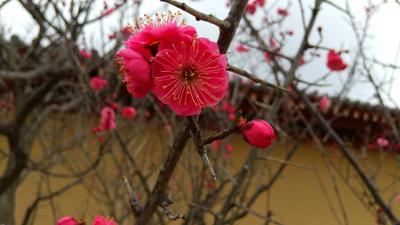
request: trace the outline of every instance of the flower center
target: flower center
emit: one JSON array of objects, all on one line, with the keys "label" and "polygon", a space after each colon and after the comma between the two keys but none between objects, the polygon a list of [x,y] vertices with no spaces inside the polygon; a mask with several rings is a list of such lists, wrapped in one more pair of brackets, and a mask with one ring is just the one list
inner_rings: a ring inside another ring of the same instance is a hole
[{"label": "flower center", "polygon": [[181,73],[182,77],[184,80],[189,82],[194,80],[197,76],[197,71],[193,68],[190,67],[183,69]]},{"label": "flower center", "polygon": [[146,46],[149,50],[151,54],[151,55],[155,57],[158,52],[159,44],[159,42],[155,42],[153,43],[152,43],[147,46]]}]

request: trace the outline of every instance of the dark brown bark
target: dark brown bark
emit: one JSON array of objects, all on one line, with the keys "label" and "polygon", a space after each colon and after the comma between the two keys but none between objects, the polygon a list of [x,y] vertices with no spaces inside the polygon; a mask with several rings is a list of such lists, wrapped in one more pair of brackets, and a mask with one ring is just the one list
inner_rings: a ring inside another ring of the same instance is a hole
[{"label": "dark brown bark", "polygon": [[143,211],[137,219],[136,224],[139,225],[143,225],[148,224],[152,216],[157,209],[166,198],[166,192],[167,186],[181,156],[187,142],[190,136],[188,123],[185,123],[184,127],[178,133],[172,146],[171,147],[166,160],[160,172],[155,185],[149,197],[149,199]]}]

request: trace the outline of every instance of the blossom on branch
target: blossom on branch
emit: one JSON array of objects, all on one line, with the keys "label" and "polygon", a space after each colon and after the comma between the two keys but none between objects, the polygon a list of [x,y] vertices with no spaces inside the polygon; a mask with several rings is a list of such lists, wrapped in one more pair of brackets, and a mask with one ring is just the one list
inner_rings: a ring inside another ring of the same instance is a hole
[{"label": "blossom on branch", "polygon": [[203,108],[216,105],[225,95],[228,85],[227,60],[225,55],[220,54],[217,44],[205,38],[197,38],[197,32],[193,27],[178,23],[180,13],[172,14],[167,15],[157,15],[157,20],[153,21],[150,16],[145,16],[145,20],[140,20],[137,29],[125,44],[127,46],[116,54],[116,62],[120,65],[120,69],[128,90],[134,97],[139,98],[146,96],[151,90],[162,103],[169,105],[174,112],[178,115],[187,116],[199,114]]},{"label": "blossom on branch", "polygon": [[84,50],[80,50],[79,53],[81,57],[85,59],[89,59],[92,58],[92,54],[88,51]]},{"label": "blossom on branch", "polygon": [[150,65],[154,57],[158,53],[158,49],[161,43],[167,42],[168,43],[176,39],[179,40],[182,38],[187,36],[192,37],[196,35],[196,31],[193,27],[178,23],[179,15],[181,14],[171,14],[167,15],[158,15],[156,21],[153,21],[150,16],[145,16],[145,20],[141,19],[137,29],[131,27],[129,29],[132,33],[131,37],[125,42],[125,48],[116,53],[116,61],[120,66],[120,71],[123,76],[129,92],[136,98],[141,98],[147,95],[153,88],[153,83],[150,72]]},{"label": "blossom on branch", "polygon": [[183,116],[195,115],[200,113],[203,108],[208,107],[215,106],[224,96],[228,87],[228,74],[226,68],[227,64],[227,60],[225,56],[220,54],[217,44],[205,38],[195,38],[190,40],[188,39],[160,46],[160,51],[155,58],[152,68],[155,86],[153,91],[160,101],[169,105],[176,114]]},{"label": "blossom on branch", "polygon": [[331,103],[330,104],[330,100],[328,96],[323,96],[320,101],[319,104],[320,111],[325,113],[328,109],[329,108]]},{"label": "blossom on branch", "polygon": [[116,128],[115,116],[115,112],[113,108],[109,107],[103,107],[103,108],[101,111],[101,115],[100,126],[101,130],[112,130]]},{"label": "blossom on branch", "polygon": [[329,50],[327,57],[327,67],[332,71],[341,71],[347,68],[348,65],[343,61],[339,53],[338,53],[333,50]]},{"label": "blossom on branch", "polygon": [[246,46],[241,44],[238,44],[236,47],[236,51],[240,53],[243,52],[248,52],[249,50],[250,49]]},{"label": "blossom on branch", "polygon": [[378,137],[376,141],[379,147],[385,148],[385,147],[389,146],[389,142],[386,138],[382,137]]},{"label": "blossom on branch", "polygon": [[107,86],[108,82],[108,81],[100,77],[96,76],[90,79],[90,84],[91,88],[95,91],[99,91],[103,89],[103,88]]},{"label": "blossom on branch", "polygon": [[277,11],[278,14],[283,17],[287,17],[289,15],[288,11],[282,8],[278,8]]},{"label": "blossom on branch", "polygon": [[133,107],[125,106],[127,107],[125,107],[121,110],[121,114],[123,118],[128,120],[133,119],[136,117],[137,113],[136,114],[136,109]]},{"label": "blossom on branch", "polygon": [[241,129],[242,131],[242,135],[246,142],[247,142],[251,145],[260,148],[266,148],[270,146],[275,138],[275,134],[274,130],[271,125],[267,122],[263,120],[252,120],[254,121],[246,122],[240,121],[238,125]]}]

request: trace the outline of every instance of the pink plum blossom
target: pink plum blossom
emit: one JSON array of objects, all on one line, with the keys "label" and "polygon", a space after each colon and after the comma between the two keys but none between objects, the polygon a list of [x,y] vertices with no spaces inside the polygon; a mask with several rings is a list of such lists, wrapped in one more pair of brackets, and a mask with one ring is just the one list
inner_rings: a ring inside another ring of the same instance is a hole
[{"label": "pink plum blossom", "polygon": [[378,145],[378,146],[384,148],[388,146],[389,145],[389,141],[385,138],[383,137],[379,137],[379,139],[378,137],[376,141]]},{"label": "pink plum blossom", "polygon": [[329,50],[327,57],[327,67],[332,71],[341,71],[347,68],[348,65],[343,61],[339,53],[338,53],[333,50]]},{"label": "pink plum blossom", "polygon": [[225,55],[220,54],[217,44],[205,38],[196,38],[192,39],[183,39],[178,42],[162,45],[152,65],[153,77],[155,83],[153,92],[161,102],[170,106],[177,115],[185,116],[196,115],[200,113],[203,108],[215,106],[224,96],[228,87],[228,74],[226,68],[227,64],[227,60]]},{"label": "pink plum blossom", "polygon": [[127,107],[125,107],[121,110],[121,114],[123,118],[128,120],[133,119],[136,117],[137,113],[136,114],[136,109],[133,107],[125,106]]},{"label": "pink plum blossom", "polygon": [[102,90],[103,88],[107,86],[108,82],[108,81],[100,77],[96,76],[90,79],[90,85],[93,90],[98,91]]},{"label": "pink plum blossom", "polygon": [[330,104],[330,100],[328,96],[323,96],[320,101],[319,103],[319,107],[321,112],[326,112],[330,106],[331,102]]}]

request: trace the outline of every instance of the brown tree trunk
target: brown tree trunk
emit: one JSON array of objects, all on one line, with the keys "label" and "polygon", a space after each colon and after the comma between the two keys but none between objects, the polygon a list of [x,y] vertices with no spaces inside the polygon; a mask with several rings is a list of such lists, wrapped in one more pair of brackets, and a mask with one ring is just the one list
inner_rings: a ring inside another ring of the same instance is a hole
[{"label": "brown tree trunk", "polygon": [[15,197],[17,185],[15,184],[11,186],[4,193],[0,195],[0,224],[3,225],[15,225]]}]

